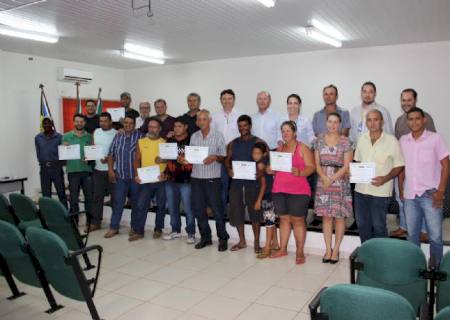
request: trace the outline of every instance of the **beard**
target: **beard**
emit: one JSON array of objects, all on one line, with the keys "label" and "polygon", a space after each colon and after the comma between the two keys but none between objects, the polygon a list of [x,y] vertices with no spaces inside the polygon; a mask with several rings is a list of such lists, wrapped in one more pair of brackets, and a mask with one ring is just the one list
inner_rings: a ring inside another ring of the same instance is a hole
[{"label": "beard", "polygon": [[159,134],[157,133],[152,132],[148,132],[147,135],[147,137],[151,139],[155,139],[159,137]]}]

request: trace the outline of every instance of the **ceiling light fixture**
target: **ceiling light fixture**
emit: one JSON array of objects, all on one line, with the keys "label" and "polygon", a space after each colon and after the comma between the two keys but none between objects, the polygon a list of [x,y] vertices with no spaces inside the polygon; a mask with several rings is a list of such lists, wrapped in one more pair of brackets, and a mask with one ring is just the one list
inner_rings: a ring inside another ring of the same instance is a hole
[{"label": "ceiling light fixture", "polygon": [[0,24],[8,26],[15,29],[23,30],[35,32],[37,30],[39,30],[39,33],[46,34],[54,36],[57,36],[57,31],[54,25],[47,24],[35,21],[31,19],[23,17],[6,12],[0,12]]},{"label": "ceiling light fixture", "polygon": [[275,6],[275,0],[257,0],[265,6],[269,8],[271,8]]},{"label": "ceiling light fixture", "polygon": [[346,40],[346,38],[342,33],[332,26],[327,23],[321,21],[313,18],[310,23],[310,24],[325,35],[329,36],[335,39],[342,41]]},{"label": "ceiling light fixture", "polygon": [[0,35],[4,35],[6,36],[13,37],[30,40],[43,42],[50,43],[54,43],[58,42],[59,38],[58,36],[54,36],[46,34],[31,33],[22,31],[13,30],[8,28],[0,27]]},{"label": "ceiling light fixture", "polygon": [[144,61],[157,64],[164,64],[165,62],[164,58],[165,58],[163,51],[146,47],[139,45],[127,42],[124,43],[124,49],[120,52],[123,57],[137,60]]},{"label": "ceiling light fixture", "polygon": [[142,61],[143,61],[156,64],[164,64],[165,62],[165,60],[147,56],[145,56],[134,53],[124,50],[121,53],[122,56],[126,58]]}]

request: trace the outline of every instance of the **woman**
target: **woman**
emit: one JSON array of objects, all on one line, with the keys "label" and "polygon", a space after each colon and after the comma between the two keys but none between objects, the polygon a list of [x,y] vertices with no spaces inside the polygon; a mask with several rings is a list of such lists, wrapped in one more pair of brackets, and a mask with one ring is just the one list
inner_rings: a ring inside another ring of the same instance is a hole
[{"label": "woman", "polygon": [[[352,160],[353,156],[352,147],[349,138],[341,134],[339,130],[341,123],[341,116],[337,113],[330,113],[327,117],[327,133],[318,137],[313,144],[314,153],[316,168],[319,178],[316,185],[315,204],[314,206],[316,215],[324,217],[322,225],[326,249],[322,262],[334,264],[338,262],[339,258],[339,250],[345,231],[346,223],[345,219],[352,216],[352,201],[350,185],[348,173],[349,171],[349,164]],[[335,223],[335,242],[334,249],[332,248],[333,220]]]},{"label": "woman", "polygon": [[[290,121],[294,121],[297,126],[297,132],[298,140],[309,146],[310,146],[315,137],[311,121],[304,115],[300,113],[302,101],[299,95],[295,94],[290,94],[287,99],[287,113],[282,120]],[[283,143],[281,135],[278,137],[279,145]]]},{"label": "woman", "polygon": [[284,142],[277,150],[279,152],[292,153],[292,167],[291,172],[273,171],[269,165],[266,171],[270,174],[275,174],[272,191],[272,199],[274,203],[275,213],[279,215],[280,219],[280,251],[271,254],[271,258],[277,258],[287,255],[287,247],[292,228],[293,230],[297,248],[296,253],[296,264],[301,264],[305,263],[304,247],[306,236],[306,230],[305,217],[307,213],[311,194],[311,190],[306,177],[312,174],[315,170],[314,157],[312,151],[303,143],[297,141],[297,127],[295,121],[285,121],[281,126],[282,138]]}]

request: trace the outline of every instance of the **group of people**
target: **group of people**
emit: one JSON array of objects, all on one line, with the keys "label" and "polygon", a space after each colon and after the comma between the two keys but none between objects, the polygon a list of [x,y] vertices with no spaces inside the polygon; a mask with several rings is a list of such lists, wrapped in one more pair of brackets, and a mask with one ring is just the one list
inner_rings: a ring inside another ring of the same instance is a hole
[{"label": "group of people", "polygon": [[[442,231],[444,195],[449,173],[449,152],[441,136],[437,133],[430,115],[417,107],[417,93],[413,88],[401,91],[400,100],[403,113],[393,127],[389,111],[375,101],[376,85],[367,81],[361,88],[362,104],[349,111],[337,105],[338,89],[332,84],[323,89],[324,107],[315,113],[311,122],[301,111],[302,100],[296,93],[287,97],[287,115],[279,116],[271,108],[271,95],[264,90],[256,96],[257,112],[250,117],[235,107],[235,93],[230,88],[220,93],[221,110],[213,114],[201,107],[201,97],[194,92],[187,96],[188,112],[175,118],[167,114],[167,102],[160,98],[153,103],[157,115],[151,116],[150,102],[139,103],[139,112],[131,108],[131,95],[125,91],[120,98],[126,116],[118,122],[113,122],[108,111],[97,115],[93,99],[86,102],[86,114],[74,114],[74,130],[62,135],[56,132],[51,118],[43,118],[43,131],[35,139],[43,196],[51,197],[52,182],[61,202],[67,206],[62,166],[65,165],[69,183],[69,202],[71,212],[79,212],[79,190],[83,190],[90,231],[101,229],[105,196],[111,194],[112,212],[110,226],[104,237],[111,238],[119,233],[122,214],[127,197],[131,205],[131,225],[129,241],[142,239],[151,200],[156,199],[156,218],[153,237],[168,240],[182,238],[180,211],[181,202],[186,219],[187,242],[199,249],[212,244],[208,212],[213,213],[220,252],[227,250],[229,236],[226,230],[226,217],[239,234],[239,241],[230,248],[234,251],[246,248],[245,221],[250,220],[254,236],[254,250],[258,258],[275,258],[286,256],[289,238],[293,231],[296,247],[296,264],[305,263],[304,247],[306,236],[305,218],[313,196],[315,214],[321,218],[326,249],[323,258],[323,263],[338,263],[339,249],[345,233],[346,219],[355,215],[362,242],[374,237],[388,237],[386,215],[394,189],[400,208],[400,227],[393,232],[394,236],[406,236],[419,247],[421,234],[428,233],[432,265],[438,265],[443,255]],[[370,163],[375,165],[375,176],[370,183],[356,183],[354,191],[350,182],[350,167],[352,162]],[[292,172],[272,170],[270,160],[270,151],[292,153]],[[254,180],[234,178],[233,161],[255,162],[256,175]],[[62,145],[80,145],[81,159],[63,162],[58,159],[58,147]],[[208,156],[200,163],[189,163],[185,156],[185,146],[208,147]],[[137,170],[149,166],[159,166],[160,174],[156,183],[142,183]],[[159,143],[177,143],[179,157],[170,161],[159,157]],[[104,148],[106,157],[94,162],[85,160],[83,146],[94,145]],[[163,234],[165,215],[167,208],[170,214],[171,233]],[[266,244],[260,247],[260,226],[263,221],[266,227]],[[200,241],[195,240],[196,222],[200,233]],[[279,236],[275,226],[279,222]]]}]

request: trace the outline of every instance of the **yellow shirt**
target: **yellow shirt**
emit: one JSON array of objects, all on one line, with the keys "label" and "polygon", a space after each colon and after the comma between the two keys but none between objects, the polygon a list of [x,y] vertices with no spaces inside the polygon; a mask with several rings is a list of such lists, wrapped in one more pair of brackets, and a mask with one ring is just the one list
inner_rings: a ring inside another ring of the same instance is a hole
[{"label": "yellow shirt", "polygon": [[[399,143],[394,136],[383,132],[378,140],[372,145],[369,133],[368,131],[360,136],[356,148],[354,156],[354,160],[360,162],[373,162],[376,166],[375,176],[386,176],[393,168],[405,166]],[[369,195],[381,197],[388,197],[392,196],[393,186],[393,178],[380,187],[368,184],[357,183],[355,189],[357,192]]]},{"label": "yellow shirt", "polygon": [[[147,137],[138,140],[139,149],[141,154],[141,167],[145,167],[152,166],[156,165],[155,159],[159,156],[159,143],[165,143],[165,140],[163,138],[159,138],[156,140],[152,140]],[[163,164],[159,164],[160,168],[160,172],[163,173],[166,167],[166,163],[161,163]]]}]

